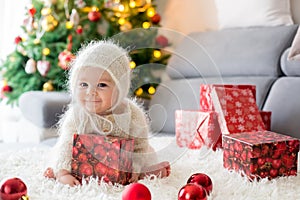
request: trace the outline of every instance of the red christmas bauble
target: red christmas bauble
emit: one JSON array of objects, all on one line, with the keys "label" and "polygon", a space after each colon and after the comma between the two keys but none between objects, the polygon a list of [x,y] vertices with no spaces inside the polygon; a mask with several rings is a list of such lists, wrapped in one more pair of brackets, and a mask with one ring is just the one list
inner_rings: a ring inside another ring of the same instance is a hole
[{"label": "red christmas bauble", "polygon": [[168,46],[168,40],[165,36],[161,35],[160,35],[156,37],[156,43],[160,45],[161,47],[165,47]]},{"label": "red christmas bauble", "polygon": [[151,20],[153,24],[158,24],[160,22],[161,18],[161,17],[157,12],[152,18],[151,16]]},{"label": "red christmas bauble", "polygon": [[133,183],[129,185],[124,189],[124,190],[122,194],[122,200],[151,200],[151,194],[149,189],[144,185],[140,183]]},{"label": "red christmas bauble", "polygon": [[98,11],[90,11],[88,14],[88,19],[93,22],[95,22],[99,20],[100,20],[101,16],[102,16],[100,12]]},{"label": "red christmas bauble", "polygon": [[13,178],[6,180],[2,185],[0,191],[0,199],[3,200],[19,200],[22,196],[26,196],[27,192],[27,188],[25,184],[21,179],[17,178]]},{"label": "red christmas bauble", "polygon": [[15,39],[15,44],[17,44],[21,42],[22,40],[23,39],[19,36],[18,35]]},{"label": "red christmas bauble", "polygon": [[28,10],[28,13],[32,18],[36,12],[36,9],[33,7]]},{"label": "red christmas bauble", "polygon": [[198,173],[191,175],[187,182],[188,183],[192,183],[200,185],[205,189],[208,195],[209,195],[212,190],[213,187],[211,179],[209,176],[203,173]]},{"label": "red christmas bauble", "polygon": [[2,88],[2,92],[12,92],[13,90],[13,88],[12,87],[8,85],[4,85]]},{"label": "red christmas bauble", "polygon": [[179,190],[178,196],[178,200],[206,200],[207,198],[206,192],[204,188],[201,186],[196,184],[190,183],[188,183]]}]

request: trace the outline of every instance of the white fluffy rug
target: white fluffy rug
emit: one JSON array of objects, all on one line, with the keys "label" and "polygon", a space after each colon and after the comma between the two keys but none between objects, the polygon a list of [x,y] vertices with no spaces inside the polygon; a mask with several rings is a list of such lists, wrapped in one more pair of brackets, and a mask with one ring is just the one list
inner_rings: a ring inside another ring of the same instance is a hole
[{"label": "white fluffy rug", "polygon": [[[171,167],[172,171],[169,178],[149,180],[141,180],[140,182],[146,185],[150,190],[154,200],[176,200],[179,189],[184,185],[191,174],[199,172],[205,173],[210,176],[213,182],[213,191],[208,199],[232,199],[270,199],[274,200],[279,199],[300,199],[300,175],[296,177],[282,177],[271,181],[265,180],[258,182],[250,182],[236,173],[225,170],[222,165],[222,151],[213,152],[204,148],[200,150],[187,150],[176,147],[175,138],[158,137],[151,139],[151,142],[158,152],[162,160],[167,158],[172,163]],[[24,181],[28,188],[28,194],[31,200],[57,199],[68,200],[80,200],[121,199],[121,195],[124,188],[123,186],[113,186],[105,184],[99,185],[95,182],[72,188],[58,183],[52,180],[48,180],[42,176],[44,168],[44,164],[47,159],[47,153],[50,148],[36,148],[13,152],[4,152],[0,153],[0,181],[7,178],[18,177]]]}]

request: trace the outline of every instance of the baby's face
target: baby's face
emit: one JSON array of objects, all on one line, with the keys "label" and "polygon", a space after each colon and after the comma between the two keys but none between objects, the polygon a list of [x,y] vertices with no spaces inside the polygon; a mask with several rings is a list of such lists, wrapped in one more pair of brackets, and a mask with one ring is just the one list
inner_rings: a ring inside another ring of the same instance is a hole
[{"label": "baby's face", "polygon": [[99,115],[108,114],[107,110],[111,108],[116,102],[118,94],[116,85],[111,77],[108,72],[100,68],[94,67],[87,67],[80,71],[77,81],[75,93],[75,97],[80,104],[88,111],[94,113],[101,114]]}]

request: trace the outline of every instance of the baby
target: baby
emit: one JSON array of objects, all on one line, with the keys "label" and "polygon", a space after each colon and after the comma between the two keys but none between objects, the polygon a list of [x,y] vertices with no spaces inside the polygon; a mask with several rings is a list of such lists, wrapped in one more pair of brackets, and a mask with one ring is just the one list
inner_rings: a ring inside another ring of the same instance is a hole
[{"label": "baby", "polygon": [[72,96],[72,101],[59,123],[59,132],[60,136],[57,143],[53,149],[53,157],[50,165],[45,172],[44,175],[49,178],[56,178],[59,182],[72,186],[80,184],[78,180],[71,174],[71,168],[73,137],[73,133],[84,134],[95,134],[124,137],[123,138],[134,138],[133,170],[130,182],[135,182],[150,174],[159,175],[164,178],[170,174],[170,166],[168,162],[156,163],[156,155],[153,149],[149,144],[148,139],[149,128],[147,119],[142,108],[133,101],[127,98],[130,86],[130,60],[127,51],[112,41],[93,41],[81,49],[78,53],[71,67],[69,77],[69,89]]}]

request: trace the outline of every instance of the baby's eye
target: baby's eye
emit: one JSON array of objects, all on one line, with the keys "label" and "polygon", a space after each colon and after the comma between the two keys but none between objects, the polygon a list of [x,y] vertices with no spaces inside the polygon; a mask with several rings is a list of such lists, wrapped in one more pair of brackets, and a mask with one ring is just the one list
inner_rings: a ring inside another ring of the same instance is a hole
[{"label": "baby's eye", "polygon": [[103,88],[101,87],[105,87],[109,86],[105,83],[98,83],[97,86],[98,87]]},{"label": "baby's eye", "polygon": [[87,83],[83,82],[79,84],[81,88],[82,87],[87,87],[89,85]]}]

